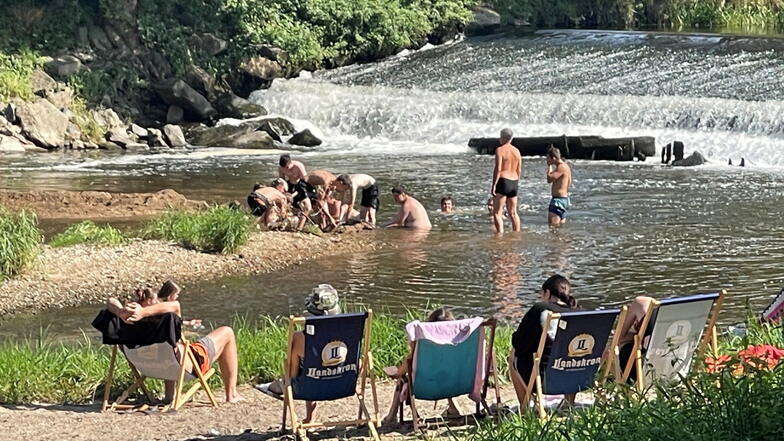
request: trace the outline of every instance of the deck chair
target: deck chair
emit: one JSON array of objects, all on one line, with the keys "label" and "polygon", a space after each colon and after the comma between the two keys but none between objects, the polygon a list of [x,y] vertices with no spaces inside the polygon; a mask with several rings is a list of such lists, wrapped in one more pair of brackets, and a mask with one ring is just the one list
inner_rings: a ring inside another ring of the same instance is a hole
[{"label": "deck chair", "polygon": [[[380,440],[377,430],[378,418],[378,402],[374,376],[372,354],[369,347],[371,332],[372,310],[362,313],[308,317],[290,317],[288,327],[288,349],[285,363],[283,367],[284,399],[282,430],[286,429],[286,416],[290,415],[292,430],[300,439],[307,440],[306,430],[312,428],[336,426],[357,426],[367,424],[373,439]],[[335,400],[353,396],[358,398],[358,418],[351,420],[302,423],[295,410],[294,401],[301,400],[317,402]],[[298,327],[303,327],[305,339],[305,352],[300,371],[296,377],[289,376],[287,367],[293,355],[291,351],[294,335]],[[365,393],[368,380],[369,380],[375,412],[370,413],[365,401]]]},{"label": "deck chair", "polygon": [[[471,319],[435,322],[412,321],[406,327],[409,338],[413,345],[413,356],[409,359],[407,372],[403,378],[404,386],[402,390],[405,398],[400,400],[400,420],[402,424],[405,403],[409,402],[415,431],[419,431],[419,415],[416,405],[416,399],[434,401],[468,395],[476,404],[476,414],[480,414],[481,406],[489,413],[490,409],[487,404],[486,398],[490,380],[492,376],[497,409],[501,404],[495,357],[493,351],[496,326],[494,321],[486,321],[480,317]],[[489,339],[485,340],[485,328],[489,328]],[[441,336],[438,341],[434,341],[433,335]]]},{"label": "deck chair", "polygon": [[[618,317],[613,340],[617,339],[627,310],[611,309],[603,310],[557,313],[548,312],[543,328],[547,332],[542,332],[534,359],[534,363],[530,378],[522,379],[517,369],[510,369],[510,374],[515,376],[514,380],[526,385],[526,391],[520,399],[521,411],[528,408],[531,398],[535,396],[535,404],[540,418],[546,418],[544,395],[574,394],[590,388],[595,384],[602,362],[602,357],[613,329],[613,325]],[[550,349],[549,356],[543,360],[548,341]],[[612,359],[604,362],[612,364]]]},{"label": "deck chair", "polygon": [[[189,341],[181,335],[182,318],[172,313],[147,318],[133,324],[127,324],[105,309],[94,319],[93,326],[102,331],[103,343],[112,345],[112,351],[104,388],[102,411],[130,409],[139,406],[125,403],[129,396],[140,388],[151,404],[155,400],[144,382],[147,378],[175,381],[175,393],[172,402],[167,409],[179,410],[199,389],[204,389],[212,405],[217,408],[218,403],[207,381],[216,371],[212,368],[202,375]],[[110,395],[117,358],[118,349],[125,357],[135,381],[114,401],[110,403]],[[194,368],[192,373],[185,372],[185,356],[190,359]],[[184,352],[177,357],[175,349],[177,341],[184,343]],[[198,380],[184,394],[183,389],[185,381]]]},{"label": "deck chair", "polygon": [[701,359],[706,348],[710,344],[714,356],[718,356],[718,348],[716,324],[726,293],[723,291],[715,293],[694,295],[654,301],[640,326],[640,332],[634,339],[630,358],[619,377],[622,382],[627,382],[633,369],[636,377],[635,384],[638,392],[642,392],[647,384],[655,380],[676,380],[689,374],[694,359]]},{"label": "deck chair", "polygon": [[776,295],[768,306],[763,311],[761,315],[762,320],[766,322],[776,322],[780,320],[784,314],[784,288],[782,288],[780,292]]}]

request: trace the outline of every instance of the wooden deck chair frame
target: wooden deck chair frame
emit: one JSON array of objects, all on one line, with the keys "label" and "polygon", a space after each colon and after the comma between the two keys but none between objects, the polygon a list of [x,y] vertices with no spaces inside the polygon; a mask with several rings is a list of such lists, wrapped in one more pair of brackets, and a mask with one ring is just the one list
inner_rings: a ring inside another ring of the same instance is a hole
[{"label": "wooden deck chair frame", "polygon": [[[517,371],[516,367],[510,366],[510,375],[516,376],[525,386],[526,390],[520,403],[520,413],[527,409],[531,399],[535,391],[535,399],[536,407],[539,418],[543,419],[547,416],[544,405],[544,398],[541,374],[540,370],[544,350],[548,336],[547,331],[550,327],[550,322],[561,319],[561,314],[548,311],[547,316],[534,358],[532,371],[528,381],[523,380]],[[621,327],[628,311],[628,307],[623,307],[616,321],[616,325],[614,329],[612,340],[608,347],[613,348],[617,346],[617,340],[619,337]],[[605,381],[609,371],[617,357],[616,351],[611,350],[608,360],[603,361],[604,369],[600,367],[599,372],[603,372],[599,381],[601,385]]]},{"label": "wooden deck chair frame", "polygon": [[[215,373],[215,368],[210,368],[208,372],[202,374],[189,341],[184,338],[180,338],[185,348],[180,357],[180,369],[178,379],[175,386],[175,393],[172,402],[167,409],[179,410],[201,387],[205,391],[213,407],[217,407],[218,403],[208,383],[209,378]],[[118,349],[118,345],[112,345],[112,352],[106,378],[102,408],[101,411],[131,409],[139,405],[124,404],[125,400],[138,388],[142,390],[150,403],[154,403],[154,398],[145,384],[145,378],[126,356],[126,360],[135,379],[134,383],[130,386],[113,402],[109,402]],[[183,388],[185,380],[185,355],[190,359],[197,381],[183,394]]]},{"label": "wooden deck chair frame", "polygon": [[[616,353],[616,378],[619,378],[621,383],[626,383],[633,368],[636,373],[635,389],[640,393],[644,392],[645,386],[643,363],[644,356],[642,352],[643,348],[643,341],[654,312],[662,303],[655,299],[644,316],[638,331],[634,336],[632,350],[626,365],[621,372],[620,360],[617,357],[619,350],[618,345],[614,346],[614,352]],[[721,290],[718,297],[711,308],[709,319],[706,323],[701,340],[694,354],[696,360],[701,359],[707,346],[711,345],[711,352],[714,357],[718,357],[718,348],[717,329],[716,325],[726,294],[726,290]]]},{"label": "wooden deck chair frame", "polygon": [[[288,343],[287,352],[283,367],[284,398],[281,431],[285,431],[287,414],[290,416],[292,431],[300,440],[307,440],[307,429],[337,426],[341,427],[367,425],[373,439],[379,441],[380,439],[377,428],[379,420],[378,411],[378,399],[373,368],[373,358],[370,347],[373,312],[369,308],[364,327],[361,351],[359,375],[357,381],[359,388],[355,395],[359,401],[358,418],[353,420],[335,421],[324,421],[305,423],[297,416],[293,394],[292,379],[288,374],[288,368],[292,355],[293,338],[298,326],[303,326],[306,322],[306,318],[290,316],[288,322]],[[365,392],[369,381],[374,408],[373,415],[369,412],[365,399]]]},{"label": "wooden deck chair frame", "polygon": [[[497,326],[495,321],[487,320],[480,326],[489,328],[490,334],[485,364],[485,374],[482,388],[481,401],[476,404],[476,414],[479,414],[482,405],[490,415],[490,409],[486,401],[487,393],[490,386],[490,379],[492,375],[496,401],[496,408],[501,409],[501,402],[499,381],[497,375],[497,366],[494,348],[494,344]],[[411,408],[414,430],[419,432],[419,414],[416,407],[416,398],[413,392],[413,354],[416,354],[416,340],[412,349],[412,358],[407,360],[408,368],[403,381],[408,385],[405,399],[400,401],[399,410],[399,420],[402,424],[404,420],[404,408],[407,401]]]}]

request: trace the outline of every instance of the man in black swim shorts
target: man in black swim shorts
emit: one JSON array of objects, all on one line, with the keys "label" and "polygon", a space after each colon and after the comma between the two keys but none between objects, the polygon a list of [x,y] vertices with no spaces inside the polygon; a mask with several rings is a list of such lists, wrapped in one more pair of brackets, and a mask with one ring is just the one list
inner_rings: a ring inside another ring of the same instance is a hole
[{"label": "man in black swim shorts", "polygon": [[513,231],[520,231],[520,220],[517,210],[518,182],[522,173],[522,162],[519,150],[511,144],[513,136],[511,129],[506,128],[501,131],[499,141],[501,145],[495,150],[495,162],[491,192],[493,200],[493,220],[496,233],[504,233],[504,225],[503,210],[505,205],[511,222]]}]

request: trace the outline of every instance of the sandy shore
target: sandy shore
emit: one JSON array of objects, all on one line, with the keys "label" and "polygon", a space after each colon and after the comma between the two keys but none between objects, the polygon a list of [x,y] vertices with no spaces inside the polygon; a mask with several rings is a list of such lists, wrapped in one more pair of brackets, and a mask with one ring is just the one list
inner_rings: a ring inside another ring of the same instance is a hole
[{"label": "sandy shore", "polygon": [[299,233],[267,232],[255,232],[237,254],[226,255],[208,254],[185,249],[175,244],[158,241],[135,240],[119,247],[101,247],[80,245],[61,248],[44,247],[37,266],[20,276],[0,284],[0,318],[19,312],[33,312],[44,309],[73,306],[104,301],[108,294],[122,296],[131,294],[136,287],[145,284],[158,287],[166,279],[173,279],[184,284],[195,281],[215,278],[228,275],[247,275],[269,272],[312,259],[373,249],[382,245],[373,240],[373,233],[350,233],[319,236]]},{"label": "sandy shore", "polygon": [[[253,441],[289,439],[293,437],[279,435],[282,406],[281,402],[260,393],[248,386],[242,386],[239,391],[246,401],[235,404],[222,404],[217,410],[209,406],[203,393],[199,392],[197,402],[187,404],[176,413],[160,414],[101,412],[99,405],[87,406],[34,405],[18,406],[0,406],[0,424],[3,428],[2,440],[27,441],[37,440],[112,441],[141,440],[190,440]],[[325,419],[336,420],[356,417],[357,403],[355,397],[321,404],[320,416]],[[418,401],[418,410],[430,419],[428,433],[432,438],[446,431],[446,423],[438,417],[447,407],[446,400],[441,400],[434,409],[432,402]],[[312,433],[311,439],[329,439],[368,438],[367,427],[325,430]],[[400,439],[413,437],[410,412],[406,409],[405,416],[407,423],[382,428],[380,432],[384,439]],[[382,418],[388,408],[394,385],[388,382],[379,382],[377,388],[379,396],[379,413]],[[509,405],[517,404],[511,386],[504,386],[501,391],[502,403]],[[473,417],[449,422],[450,431],[474,422]],[[463,396],[457,401],[465,413],[473,412],[473,403]],[[488,394],[488,405],[494,401],[494,394]]]}]

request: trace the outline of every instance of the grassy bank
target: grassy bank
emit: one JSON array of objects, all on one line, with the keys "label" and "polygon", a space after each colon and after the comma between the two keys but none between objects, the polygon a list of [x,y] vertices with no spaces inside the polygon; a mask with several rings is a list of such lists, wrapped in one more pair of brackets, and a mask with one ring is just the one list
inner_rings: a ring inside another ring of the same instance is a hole
[{"label": "grassy bank", "polygon": [[40,246],[44,237],[38,227],[38,220],[34,213],[28,211],[10,212],[0,206],[0,283],[7,278],[12,277],[18,274],[33,265],[40,252]]},{"label": "grassy bank", "polygon": [[239,210],[223,206],[213,206],[207,210],[198,212],[178,211],[169,212],[149,223],[140,233],[143,238],[168,240],[177,242],[183,246],[204,252],[225,253],[233,253],[246,243],[249,237],[252,220],[247,214]]}]

